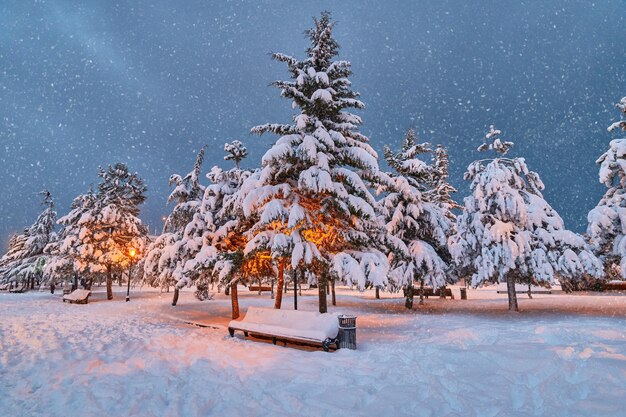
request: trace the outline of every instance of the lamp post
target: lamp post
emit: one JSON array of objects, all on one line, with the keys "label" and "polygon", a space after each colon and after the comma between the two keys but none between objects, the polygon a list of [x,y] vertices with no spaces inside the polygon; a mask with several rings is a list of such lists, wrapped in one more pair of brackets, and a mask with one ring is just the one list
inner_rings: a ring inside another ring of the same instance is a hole
[{"label": "lamp post", "polygon": [[136,249],[131,247],[128,252],[128,253],[130,260],[128,275],[127,293],[126,298],[126,302],[130,302],[130,289],[131,275],[134,258],[136,254]]}]

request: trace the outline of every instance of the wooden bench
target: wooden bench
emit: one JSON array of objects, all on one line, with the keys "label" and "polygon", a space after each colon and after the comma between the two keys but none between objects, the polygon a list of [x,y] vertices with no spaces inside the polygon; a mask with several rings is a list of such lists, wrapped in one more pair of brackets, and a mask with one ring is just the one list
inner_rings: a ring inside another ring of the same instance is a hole
[{"label": "wooden bench", "polygon": [[80,304],[88,304],[88,299],[91,294],[91,291],[82,289],[77,289],[71,293],[63,296],[63,302],[66,302]]},{"label": "wooden bench", "polygon": [[[435,297],[439,297],[441,293],[440,289],[435,290],[430,287],[425,287],[423,290],[423,294],[426,299],[430,296]],[[451,288],[445,288],[444,294],[444,298],[447,297],[454,299],[454,296]],[[420,294],[420,287],[413,287],[413,293],[415,298],[419,298]],[[403,291],[405,298],[407,295],[408,290],[404,287]]]},{"label": "wooden bench", "polygon": [[23,286],[18,288],[17,286],[8,290],[11,293],[23,293],[27,291],[28,287],[28,285],[23,285]]},{"label": "wooden bench", "polygon": [[338,333],[338,320],[335,314],[322,314],[298,310],[285,310],[254,307],[249,307],[243,320],[233,320],[228,324],[229,335],[233,338],[235,330],[243,331],[245,337],[251,335],[262,338],[271,339],[274,345],[278,340],[285,344],[290,343],[315,346],[320,346],[327,352],[333,343],[337,349],[339,348]]},{"label": "wooden bench", "polygon": [[248,286],[249,291],[255,291],[259,292],[268,291],[272,291],[272,287],[271,286],[267,286],[252,285]]},{"label": "wooden bench", "polygon": [[[546,290],[531,290],[530,293],[533,294],[552,294],[552,290],[548,289],[544,289]],[[524,290],[516,290],[516,294],[528,294],[529,292],[528,290],[522,291]],[[499,294],[508,294],[508,290],[497,290],[498,295]]]},{"label": "wooden bench", "polygon": [[603,285],[605,290],[626,291],[626,282],[624,281],[612,281],[614,282],[609,282]]}]

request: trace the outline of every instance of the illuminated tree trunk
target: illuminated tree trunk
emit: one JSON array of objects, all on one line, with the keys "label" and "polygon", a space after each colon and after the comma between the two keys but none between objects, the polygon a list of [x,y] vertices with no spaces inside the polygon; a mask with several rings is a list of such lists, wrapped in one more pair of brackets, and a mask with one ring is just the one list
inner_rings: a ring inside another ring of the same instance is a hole
[{"label": "illuminated tree trunk", "polygon": [[508,297],[509,311],[518,311],[518,306],[515,288],[515,276],[513,272],[509,271],[506,276],[507,288]]},{"label": "illuminated tree trunk", "polygon": [[380,289],[377,285],[375,288],[375,297],[376,299],[380,299]]},{"label": "illuminated tree trunk", "polygon": [[336,298],[335,285],[335,281],[333,278],[331,281],[331,302],[333,306],[336,306]]},{"label": "illuminated tree trunk", "polygon": [[106,289],[107,291],[107,300],[111,300],[113,299],[112,286],[113,281],[112,274],[112,268],[110,264],[108,264],[107,267]]},{"label": "illuminated tree trunk", "polygon": [[319,313],[327,313],[327,294],[326,290],[327,284],[327,280],[324,274],[321,274],[318,281],[318,285],[319,307]]},{"label": "illuminated tree trunk", "polygon": [[283,291],[284,289],[284,270],[285,266],[284,264],[284,260],[281,259],[279,262],[277,288],[274,306],[275,309],[281,309]]},{"label": "illuminated tree trunk", "polygon": [[231,304],[232,310],[232,319],[237,319],[240,315],[238,299],[237,287],[237,283],[233,283],[230,287]]},{"label": "illuminated tree trunk", "polygon": [[174,288],[174,293],[172,302],[172,306],[176,306],[179,296],[179,289],[176,285]]},{"label": "illuminated tree trunk", "polygon": [[420,279],[420,299],[419,304],[422,305],[424,304],[424,280],[422,279]]}]

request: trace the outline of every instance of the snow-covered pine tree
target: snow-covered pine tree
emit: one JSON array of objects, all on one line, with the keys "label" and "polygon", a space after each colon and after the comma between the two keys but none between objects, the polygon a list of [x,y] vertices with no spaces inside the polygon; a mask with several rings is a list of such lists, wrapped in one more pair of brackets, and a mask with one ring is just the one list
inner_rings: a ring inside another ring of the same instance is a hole
[{"label": "snow-covered pine tree", "polygon": [[240,165],[241,161],[247,157],[248,153],[247,149],[240,140],[235,140],[231,142],[224,145],[224,151],[228,154],[224,158],[225,161],[232,160],[235,162],[235,168],[240,170]]},{"label": "snow-covered pine tree", "polygon": [[165,222],[164,228],[164,232],[178,232],[183,230],[193,217],[199,210],[205,188],[199,181],[199,178],[205,153],[206,145],[200,149],[197,155],[193,170],[183,177],[177,174],[170,175],[169,186],[176,185],[168,198],[167,205],[175,201],[175,206]]},{"label": "snow-covered pine tree", "polygon": [[446,212],[446,216],[454,221],[456,217],[452,211],[454,209],[460,209],[463,207],[455,202],[451,195],[458,191],[448,182],[449,176],[449,162],[448,151],[443,145],[438,144],[433,152],[433,162],[434,168],[432,178],[432,193],[427,194],[428,199],[440,205]]},{"label": "snow-covered pine tree", "polygon": [[51,280],[55,282],[63,280],[67,277],[73,277],[73,289],[78,288],[78,274],[83,274],[88,280],[90,287],[94,277],[100,270],[96,263],[96,258],[88,256],[88,252],[82,248],[82,239],[91,233],[86,226],[90,219],[90,212],[95,204],[96,196],[91,188],[87,193],[78,196],[72,201],[70,212],[58,219],[57,223],[63,226],[55,241],[49,243],[43,251],[49,255],[49,260],[46,265],[44,273]]},{"label": "snow-covered pine tree", "polygon": [[243,259],[243,251],[246,241],[244,235],[250,226],[250,220],[244,217],[242,206],[242,194],[238,192],[246,179],[252,175],[258,175],[258,171],[251,171],[239,168],[239,164],[246,152],[238,152],[244,149],[243,145],[234,147],[225,146],[225,150],[230,154],[238,157],[227,158],[236,162],[236,168],[225,171],[215,165],[207,175],[210,183],[206,188],[201,207],[201,213],[186,227],[182,246],[191,246],[198,249],[187,253],[195,255],[186,260],[177,287],[196,285],[197,295],[201,297],[207,292],[209,284],[216,282],[230,290],[233,309],[233,318],[237,318],[239,314],[238,306],[237,283],[246,278],[252,268],[255,274],[267,272],[260,266],[267,263],[266,261],[253,265]]},{"label": "snow-covered pine tree", "polygon": [[[626,216],[626,160],[626,138],[611,140],[607,151],[596,161],[600,166],[599,179],[608,189],[595,208],[588,213],[588,227],[587,232],[597,255],[603,259],[607,273],[619,268],[621,277],[626,279]],[[626,96],[615,106],[624,114],[623,120],[613,123],[608,129],[609,133],[615,130],[626,131]]]},{"label": "snow-covered pine tree", "polygon": [[582,237],[566,229],[560,216],[544,199],[541,193],[544,186],[538,174],[528,170],[524,158],[504,158],[513,143],[499,140],[500,131],[491,126],[486,141],[478,150],[493,150],[499,154],[495,159],[474,161],[469,166],[464,178],[471,181],[471,195],[464,200],[466,210],[457,218],[457,233],[449,238],[449,249],[456,263],[461,267],[467,267],[473,272],[471,285],[476,286],[489,282],[507,282],[509,310],[518,311],[515,283],[527,283],[531,280],[539,284],[551,284],[556,277],[576,278],[586,274],[597,276],[602,273],[602,264],[591,252]]},{"label": "snow-covered pine tree", "polygon": [[11,282],[20,283],[24,286],[28,285],[32,289],[37,281],[42,281],[42,266],[46,260],[44,249],[48,243],[56,239],[54,228],[56,220],[56,213],[53,200],[49,191],[45,190],[41,192],[43,209],[33,225],[24,230],[23,234],[12,238],[7,253],[0,260],[0,282]]},{"label": "snow-covered pine tree", "polygon": [[[199,180],[206,146],[198,152],[193,170],[183,177],[174,173],[170,178],[169,185],[174,187],[167,200],[168,204],[174,202],[176,203],[170,214],[165,221],[164,232],[153,241],[147,248],[143,264],[143,271],[149,285],[170,289],[170,285],[174,285],[179,281],[184,263],[189,257],[185,257],[183,253],[186,248],[181,248],[185,231],[189,224],[194,221],[201,210],[202,199],[206,188]],[[175,286],[173,305],[175,305],[178,297],[178,287]]]},{"label": "snow-covered pine tree", "polygon": [[390,286],[394,289],[403,288],[406,295],[406,308],[413,308],[414,281],[418,281],[422,290],[425,283],[435,288],[440,288],[451,282],[446,273],[448,266],[447,238],[453,227],[453,216],[449,211],[448,202],[434,201],[441,198],[436,187],[446,179],[442,176],[447,175],[447,163],[437,158],[432,165],[419,159],[418,155],[432,152],[428,143],[417,144],[414,131],[410,129],[405,136],[401,151],[396,153],[385,145],[384,152],[385,158],[389,166],[395,170],[397,174],[391,176],[393,182],[391,187],[382,188],[386,193],[381,202],[384,214],[383,220],[389,233],[400,239],[408,247],[405,254],[391,254],[392,269]]},{"label": "snow-covered pine tree", "polygon": [[142,179],[135,173],[130,173],[126,165],[122,163],[117,163],[105,169],[100,168],[98,174],[101,180],[93,204],[87,212],[82,215],[79,222],[83,230],[79,237],[80,257],[83,268],[88,268],[93,272],[105,272],[107,284],[107,299],[113,299],[112,288],[113,273],[125,270],[131,260],[128,254],[129,248],[134,248],[138,254],[143,255],[147,233],[147,229],[138,216],[140,211],[139,207],[145,200],[146,187]]},{"label": "snow-covered pine tree", "polygon": [[[385,253],[379,250],[386,234],[377,221],[375,210],[376,203],[368,188],[368,184],[382,182],[383,176],[379,170],[376,152],[369,146],[367,137],[357,131],[362,119],[346,110],[363,108],[364,104],[357,99],[358,93],[351,89],[351,65],[348,61],[334,60],[340,47],[332,35],[333,25],[329,13],[324,12],[307,33],[310,43],[304,61],[277,52],[272,58],[287,64],[292,80],[273,83],[298,111],[293,124],[265,124],[252,129],[253,134],[273,133],[281,136],[272,148],[262,157],[262,171],[258,177],[250,178],[256,182],[244,199],[244,214],[258,219],[249,232],[249,241],[244,252],[248,257],[267,252],[278,263],[280,279],[285,268],[302,269],[332,269],[337,277],[364,288],[368,281],[375,285],[386,285],[388,264]],[[326,274],[319,274],[319,312],[327,312],[326,289]],[[281,301],[277,293],[277,307]]]}]

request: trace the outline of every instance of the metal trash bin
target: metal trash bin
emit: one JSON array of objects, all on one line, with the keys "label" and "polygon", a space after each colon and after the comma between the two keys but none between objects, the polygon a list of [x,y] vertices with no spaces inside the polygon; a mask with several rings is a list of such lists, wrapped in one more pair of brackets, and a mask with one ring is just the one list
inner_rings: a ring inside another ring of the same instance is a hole
[{"label": "metal trash bin", "polygon": [[339,348],[345,348],[355,350],[356,348],[356,316],[350,315],[338,315],[339,325],[339,331],[338,335],[339,343]]},{"label": "metal trash bin", "polygon": [[467,289],[463,287],[460,289],[461,300],[467,300]]}]

